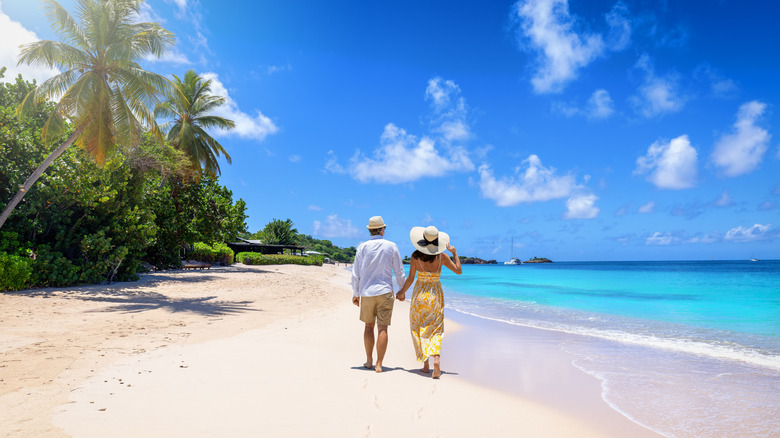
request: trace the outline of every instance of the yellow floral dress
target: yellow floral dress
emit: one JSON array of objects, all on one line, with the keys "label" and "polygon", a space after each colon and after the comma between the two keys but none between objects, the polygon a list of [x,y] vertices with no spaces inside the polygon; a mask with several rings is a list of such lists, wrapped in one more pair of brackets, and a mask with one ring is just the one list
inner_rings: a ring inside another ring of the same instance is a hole
[{"label": "yellow floral dress", "polygon": [[418,361],[425,361],[430,356],[440,354],[441,345],[444,328],[444,318],[443,314],[444,300],[440,279],[440,272],[425,272],[418,269],[410,309],[410,325],[413,342]]}]

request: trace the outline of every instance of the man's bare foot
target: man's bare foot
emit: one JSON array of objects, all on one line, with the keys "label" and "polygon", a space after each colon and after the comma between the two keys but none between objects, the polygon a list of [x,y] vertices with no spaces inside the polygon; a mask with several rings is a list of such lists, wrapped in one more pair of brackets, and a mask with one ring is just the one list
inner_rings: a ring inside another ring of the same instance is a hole
[{"label": "man's bare foot", "polygon": [[434,363],[434,370],[432,376],[432,378],[437,379],[441,376],[441,372],[440,365],[439,363]]},{"label": "man's bare foot", "polygon": [[374,368],[377,373],[381,373],[382,371],[382,365],[379,363],[378,362]]},{"label": "man's bare foot", "polygon": [[364,368],[369,369],[373,368],[372,362],[368,361],[363,364]]}]

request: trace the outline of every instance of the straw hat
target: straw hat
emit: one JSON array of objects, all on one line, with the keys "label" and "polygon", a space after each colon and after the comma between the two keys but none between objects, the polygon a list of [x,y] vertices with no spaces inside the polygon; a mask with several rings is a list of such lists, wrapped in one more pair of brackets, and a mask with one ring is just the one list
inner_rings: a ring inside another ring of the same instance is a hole
[{"label": "straw hat", "polygon": [[373,229],[377,229],[386,227],[386,226],[381,216],[374,216],[369,219],[369,225],[368,223],[367,227],[369,230]]},{"label": "straw hat", "polygon": [[441,232],[434,226],[430,226],[426,228],[422,227],[413,227],[410,233],[410,240],[415,248],[424,254],[433,255],[439,254],[445,251],[450,241],[450,237],[447,233]]}]

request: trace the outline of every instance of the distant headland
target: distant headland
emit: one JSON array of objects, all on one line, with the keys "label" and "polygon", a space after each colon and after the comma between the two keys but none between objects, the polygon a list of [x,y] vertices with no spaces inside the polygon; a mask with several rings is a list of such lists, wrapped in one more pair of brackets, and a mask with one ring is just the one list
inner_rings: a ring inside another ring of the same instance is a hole
[{"label": "distant headland", "polygon": [[547,258],[543,258],[535,257],[532,259],[530,259],[522,263],[553,263],[553,261]]},{"label": "distant headland", "polygon": [[[459,257],[461,264],[497,264],[497,260],[485,260],[480,258],[474,257],[469,257],[461,256]],[[403,264],[410,264],[410,258],[407,256],[402,260]]]}]

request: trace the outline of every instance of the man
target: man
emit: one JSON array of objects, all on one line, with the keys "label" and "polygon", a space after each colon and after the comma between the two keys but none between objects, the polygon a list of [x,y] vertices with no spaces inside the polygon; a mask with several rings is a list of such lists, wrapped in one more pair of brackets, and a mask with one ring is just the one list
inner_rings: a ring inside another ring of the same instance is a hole
[{"label": "man", "polygon": [[[364,334],[364,341],[366,356],[365,368],[374,368],[377,373],[382,373],[382,365],[387,346],[388,338],[387,328],[390,324],[394,302],[394,296],[392,286],[392,276],[394,272],[398,286],[405,284],[404,273],[400,253],[396,244],[384,238],[386,227],[381,216],[370,217],[369,223],[367,227],[371,235],[371,240],[361,243],[357,248],[352,270],[353,303],[360,308],[360,320],[365,323]],[[373,353],[375,341],[374,332],[375,324],[378,331],[376,342],[377,361],[373,367]]]}]

